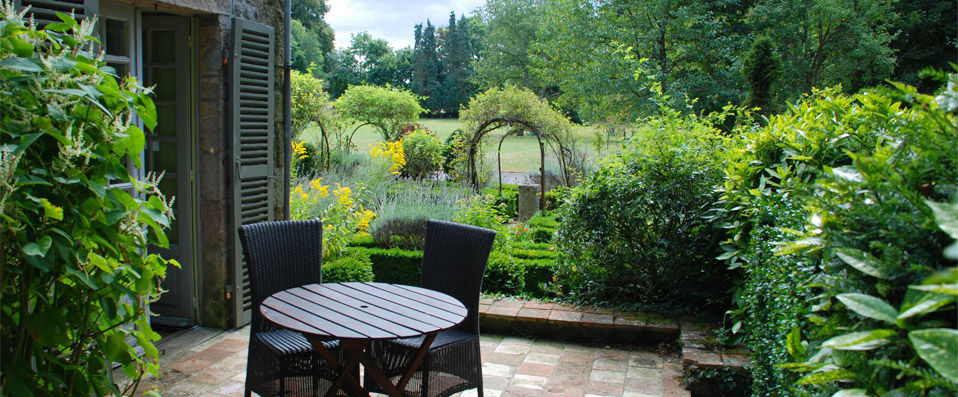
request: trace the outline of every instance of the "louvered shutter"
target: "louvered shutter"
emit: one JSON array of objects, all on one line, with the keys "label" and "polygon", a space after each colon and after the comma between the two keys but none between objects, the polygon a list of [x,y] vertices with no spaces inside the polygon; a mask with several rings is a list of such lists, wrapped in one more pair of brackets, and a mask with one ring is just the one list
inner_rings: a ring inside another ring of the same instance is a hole
[{"label": "louvered shutter", "polygon": [[232,120],[234,175],[234,227],[233,231],[235,247],[234,288],[233,300],[235,305],[236,327],[249,323],[251,318],[251,299],[248,270],[243,257],[238,235],[239,226],[274,219],[274,209],[275,197],[272,178],[273,167],[274,121],[274,29],[268,26],[235,18],[233,23],[234,45],[232,64]]},{"label": "louvered shutter", "polygon": [[17,6],[21,8],[31,7],[27,15],[28,19],[31,15],[41,27],[53,22],[59,22],[60,20],[56,15],[57,11],[69,15],[72,11],[76,20],[80,20],[93,17],[97,12],[99,0],[17,0]]}]

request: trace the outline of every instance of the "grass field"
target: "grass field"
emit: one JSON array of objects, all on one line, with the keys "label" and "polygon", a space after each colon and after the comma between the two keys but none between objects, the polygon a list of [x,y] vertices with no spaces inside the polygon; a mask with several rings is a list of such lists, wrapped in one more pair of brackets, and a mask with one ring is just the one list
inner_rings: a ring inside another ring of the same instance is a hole
[{"label": "grass field", "polygon": [[[503,172],[529,172],[539,168],[539,150],[537,137],[531,135],[509,137],[503,142],[501,155]],[[618,136],[612,138],[608,145],[604,141],[601,146],[601,150],[597,153],[593,145],[595,127],[587,126],[576,126],[576,133],[579,140],[578,144],[581,149],[586,150],[590,159],[594,162],[600,158],[618,151],[622,138]],[[418,122],[435,133],[439,139],[443,141],[457,129],[463,128],[463,124],[457,119],[426,119]],[[370,147],[382,139],[379,133],[371,126],[364,126],[358,130],[352,141],[360,152],[368,153]],[[488,163],[496,170],[496,152],[501,136],[508,131],[503,128],[491,132],[486,136],[485,148]],[[318,142],[319,128],[310,128],[304,132],[302,138],[308,141]],[[555,163],[550,151],[546,146],[546,167],[550,170],[550,164]]]}]

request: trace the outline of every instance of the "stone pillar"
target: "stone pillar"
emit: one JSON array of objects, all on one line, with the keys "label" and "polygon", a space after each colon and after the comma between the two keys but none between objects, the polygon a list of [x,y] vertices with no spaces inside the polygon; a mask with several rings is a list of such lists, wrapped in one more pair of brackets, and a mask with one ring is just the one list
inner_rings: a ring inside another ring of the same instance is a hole
[{"label": "stone pillar", "polygon": [[520,222],[526,222],[539,211],[539,204],[538,185],[518,185],[518,214]]}]

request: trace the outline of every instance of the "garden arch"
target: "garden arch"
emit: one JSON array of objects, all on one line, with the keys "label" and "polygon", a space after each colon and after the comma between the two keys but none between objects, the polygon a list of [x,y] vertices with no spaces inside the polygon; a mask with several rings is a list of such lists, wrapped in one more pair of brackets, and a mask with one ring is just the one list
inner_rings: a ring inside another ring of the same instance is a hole
[{"label": "garden arch", "polygon": [[[567,118],[529,90],[512,86],[507,86],[501,89],[490,89],[470,100],[469,106],[461,111],[461,117],[467,124],[472,133],[468,140],[468,167],[467,172],[471,183],[475,189],[479,190],[478,171],[476,165],[476,156],[479,151],[479,146],[488,133],[502,127],[513,127],[514,129],[503,136],[499,143],[499,150],[504,139],[516,133],[515,127],[534,133],[539,143],[540,167],[540,206],[545,206],[545,176],[544,163],[546,142],[556,143],[561,164],[563,160],[564,147],[563,141],[571,130],[571,123]],[[499,170],[501,188],[501,162]]]}]

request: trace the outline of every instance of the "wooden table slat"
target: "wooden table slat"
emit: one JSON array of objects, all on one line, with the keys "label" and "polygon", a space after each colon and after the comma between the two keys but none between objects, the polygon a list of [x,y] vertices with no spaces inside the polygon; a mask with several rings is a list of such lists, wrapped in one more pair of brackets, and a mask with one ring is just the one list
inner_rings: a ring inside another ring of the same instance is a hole
[{"label": "wooden table slat", "polygon": [[[310,334],[336,335],[337,337],[348,338],[366,338],[366,336],[349,329],[304,310],[271,296],[263,302],[261,311],[264,317],[277,324],[290,329]],[[266,308],[271,309],[275,312],[279,313],[286,317],[294,318],[299,321],[295,323],[287,322],[286,323],[279,321],[264,310]]]},{"label": "wooden table slat", "polygon": [[386,338],[407,337],[413,335],[420,335],[421,331],[413,330],[402,325],[403,317],[398,317],[399,322],[379,317],[369,311],[370,305],[361,304],[357,305],[347,305],[343,303],[326,293],[327,289],[323,289],[318,292],[304,287],[302,288],[287,290],[292,294],[304,299],[321,307],[319,310],[329,310],[371,327],[382,331],[382,335],[370,336],[376,338]]},{"label": "wooden table slat", "polygon": [[[452,296],[444,294],[441,295],[431,295],[432,299],[437,299],[448,303],[457,308],[463,304],[459,300]],[[406,285],[398,284],[393,284],[393,286],[413,291],[420,289],[422,287],[414,287]]]},{"label": "wooden table slat", "polygon": [[415,331],[415,335],[402,335],[399,337],[406,337],[420,335],[431,330],[436,329],[435,325],[429,324],[392,311],[387,307],[380,306],[382,300],[369,301],[365,301],[350,295],[346,295],[334,288],[335,284],[330,284],[329,287],[321,288],[317,288],[319,285],[308,285],[303,288],[313,291],[321,290],[323,294],[345,305],[352,306],[368,305],[368,308],[362,309],[369,313],[385,320],[395,323],[401,323],[411,330]]},{"label": "wooden table slat", "polygon": [[[443,294],[434,294],[435,291],[430,290],[420,287],[416,287],[405,285],[394,285],[390,284],[381,288],[411,299],[429,304],[441,310],[458,315],[464,316],[468,313],[463,304],[453,297]],[[429,295],[425,295],[428,291]]]},{"label": "wooden table slat", "polygon": [[409,307],[400,303],[396,302],[397,297],[386,291],[376,288],[372,288],[361,283],[341,283],[331,286],[331,287],[367,302],[375,302],[378,306],[407,318],[413,318],[421,322],[426,323],[431,325],[431,329],[446,329],[452,327],[461,320],[452,321],[433,315],[430,307],[423,305],[416,307]]},{"label": "wooden table slat", "polygon": [[423,288],[407,286],[403,287],[396,285],[387,284],[378,286],[380,290],[390,293],[397,297],[401,297],[429,307],[429,313],[439,317],[453,321],[454,317],[465,316],[467,312],[462,304],[454,304],[438,300],[429,295],[423,294],[430,292],[435,293],[435,291],[428,290]]},{"label": "wooden table slat", "polygon": [[357,293],[364,293],[371,297],[378,298],[396,305],[392,310],[402,310],[406,309],[420,313],[416,318],[423,320],[427,318],[432,318],[450,324],[441,328],[445,329],[452,326],[461,321],[450,313],[440,310],[435,307],[394,293],[380,286],[387,284],[343,283],[346,285],[357,290]]},{"label": "wooden table slat", "polygon": [[353,313],[344,314],[331,309],[322,304],[322,301],[318,302],[295,295],[291,291],[297,290],[316,295],[311,291],[300,288],[283,291],[273,295],[275,297],[311,314],[317,317],[336,324],[344,328],[351,330],[359,335],[363,338],[382,339],[395,338],[394,334],[385,331],[358,320],[353,315]]}]

